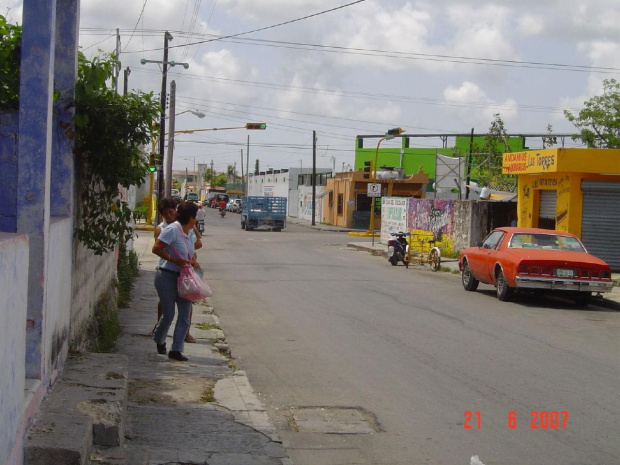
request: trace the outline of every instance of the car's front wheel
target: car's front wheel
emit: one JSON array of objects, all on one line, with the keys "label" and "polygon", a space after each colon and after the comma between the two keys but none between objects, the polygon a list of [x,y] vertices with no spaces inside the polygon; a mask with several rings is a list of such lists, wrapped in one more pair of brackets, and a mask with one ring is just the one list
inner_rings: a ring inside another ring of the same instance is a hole
[{"label": "car's front wheel", "polygon": [[462,282],[463,286],[466,291],[474,291],[478,288],[479,282],[472,274],[467,261],[465,260],[463,261],[462,276]]},{"label": "car's front wheel", "polygon": [[510,287],[507,282],[503,272],[500,268],[497,273],[496,279],[496,283],[497,298],[501,301],[508,301],[512,296],[515,288]]}]

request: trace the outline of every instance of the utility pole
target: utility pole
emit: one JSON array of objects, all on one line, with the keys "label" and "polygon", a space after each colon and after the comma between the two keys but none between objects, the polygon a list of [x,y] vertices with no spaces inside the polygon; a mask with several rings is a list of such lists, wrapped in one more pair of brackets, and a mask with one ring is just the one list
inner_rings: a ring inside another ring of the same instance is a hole
[{"label": "utility pole", "polygon": [[[249,135],[248,133],[247,139],[246,158],[248,169],[248,174],[249,172]],[[246,195],[249,195],[249,176],[247,176],[246,183],[247,187],[246,191]]]},{"label": "utility pole", "polygon": [[114,84],[115,92],[118,93],[118,82],[120,70],[120,32],[118,27],[116,30],[116,48],[115,57],[117,62],[115,65],[115,73]]},{"label": "utility pole", "polygon": [[175,108],[176,88],[176,84],[173,79],[170,84],[170,113],[168,151],[166,159],[165,184],[165,188],[164,197],[171,197],[172,168],[173,164],[174,136],[175,126]]},{"label": "utility pole", "polygon": [[244,169],[243,156],[243,149],[241,149],[241,182],[244,187],[245,187]]},{"label": "utility pole", "polygon": [[[166,132],[165,127],[166,103],[166,87],[168,64],[168,41],[173,39],[172,35],[166,30],[164,37],[164,51],[162,67],[162,77],[161,98],[160,102],[161,106],[160,131],[159,149],[160,159],[160,163],[158,166],[158,201],[162,199],[164,194],[163,165],[165,145],[165,136]],[[158,215],[157,222],[159,222],[159,213]]]},{"label": "utility pole", "polygon": [[469,198],[470,189],[469,189],[471,169],[472,156],[473,144],[474,132],[474,128],[472,128],[471,131],[470,141],[469,152],[467,159],[467,166],[466,183],[466,187],[465,200],[468,200]]},{"label": "utility pole", "polygon": [[128,91],[128,78],[131,72],[130,68],[128,66],[124,71],[124,88],[123,95],[126,95]]},{"label": "utility pole", "polygon": [[313,131],[313,157],[312,180],[312,221],[311,223],[314,227],[315,223],[316,201],[316,131]]}]

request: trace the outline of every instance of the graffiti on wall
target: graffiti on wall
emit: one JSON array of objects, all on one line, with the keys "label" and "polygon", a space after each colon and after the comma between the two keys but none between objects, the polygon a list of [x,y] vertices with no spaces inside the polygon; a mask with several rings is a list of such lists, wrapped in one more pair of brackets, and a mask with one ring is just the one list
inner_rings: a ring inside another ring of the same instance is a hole
[{"label": "graffiti on wall", "polygon": [[452,200],[440,199],[411,199],[408,212],[408,224],[410,229],[430,231],[439,236],[443,234],[452,236],[454,232],[454,203]]}]

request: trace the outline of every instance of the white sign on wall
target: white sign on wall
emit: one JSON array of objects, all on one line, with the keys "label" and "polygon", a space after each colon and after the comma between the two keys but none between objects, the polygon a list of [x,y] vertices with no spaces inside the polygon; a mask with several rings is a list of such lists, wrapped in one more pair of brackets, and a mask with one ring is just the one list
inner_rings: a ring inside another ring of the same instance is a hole
[{"label": "white sign on wall", "polygon": [[366,186],[368,186],[367,191],[367,196],[370,197],[381,197],[381,184],[379,183],[370,183]]},{"label": "white sign on wall", "polygon": [[380,242],[387,244],[391,232],[407,231],[407,223],[408,199],[400,197],[383,197],[381,205],[381,233]]}]

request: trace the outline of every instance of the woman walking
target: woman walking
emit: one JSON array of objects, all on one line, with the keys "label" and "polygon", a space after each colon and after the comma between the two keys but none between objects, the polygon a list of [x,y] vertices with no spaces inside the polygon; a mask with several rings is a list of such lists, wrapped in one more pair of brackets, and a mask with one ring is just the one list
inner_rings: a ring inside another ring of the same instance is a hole
[{"label": "woman walking", "polygon": [[182,266],[190,265],[196,268],[200,268],[195,256],[194,244],[189,234],[196,222],[197,206],[192,202],[181,202],[177,208],[177,221],[163,228],[151,251],[161,259],[155,275],[155,285],[162,307],[162,316],[157,324],[153,338],[157,345],[158,354],[166,354],[166,337],[175,315],[175,303],[178,310],[178,315],[173,336],[173,343],[167,357],[175,360],[188,361],[187,357],[183,355],[184,341],[190,326],[190,320],[191,302],[179,296],[177,289],[177,283]]}]

